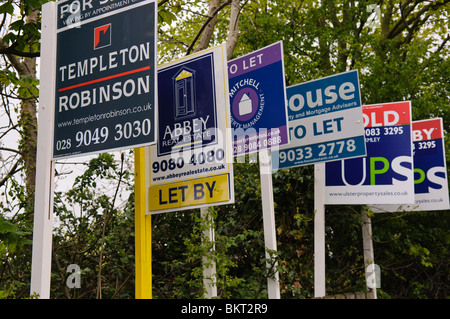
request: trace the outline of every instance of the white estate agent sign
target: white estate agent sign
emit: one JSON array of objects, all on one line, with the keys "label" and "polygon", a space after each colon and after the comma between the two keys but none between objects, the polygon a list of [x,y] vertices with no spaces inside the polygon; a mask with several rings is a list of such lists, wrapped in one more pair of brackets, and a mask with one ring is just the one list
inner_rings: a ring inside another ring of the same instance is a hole
[{"label": "white estate agent sign", "polygon": [[223,45],[199,52],[159,67],[158,72],[158,139],[155,145],[150,146],[150,161],[148,170],[150,175],[149,200],[149,213],[157,213],[230,203],[234,202],[233,164],[228,95],[227,68]]},{"label": "white estate agent sign", "polygon": [[393,103],[363,106],[365,133],[367,148],[367,156],[359,158],[330,162],[326,163],[326,173],[325,204],[414,204],[414,184],[411,131],[411,102],[398,102]]},{"label": "white estate agent sign", "polygon": [[363,118],[361,106],[360,89],[357,70],[355,70],[292,86],[287,88],[288,110],[290,144],[280,147],[280,151],[272,152],[273,169],[292,167],[346,158],[360,157],[366,154],[364,138],[364,131]]},{"label": "white estate agent sign", "polygon": [[415,203],[412,205],[378,205],[371,208],[377,212],[416,211],[425,211],[446,210],[450,209],[445,152],[443,125],[443,120],[440,118],[431,119],[412,122],[413,138],[413,148]]}]

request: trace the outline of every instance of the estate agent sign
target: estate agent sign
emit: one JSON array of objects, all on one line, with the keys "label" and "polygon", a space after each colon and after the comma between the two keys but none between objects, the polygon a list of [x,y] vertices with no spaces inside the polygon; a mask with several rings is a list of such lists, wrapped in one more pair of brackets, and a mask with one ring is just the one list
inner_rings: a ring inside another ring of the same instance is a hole
[{"label": "estate agent sign", "polygon": [[411,128],[411,106],[409,101],[383,104],[363,106],[365,133],[367,148],[367,156],[359,158],[336,161],[326,163],[326,186],[325,191],[325,204],[414,204],[414,185]]},{"label": "estate agent sign", "polygon": [[376,212],[419,211],[428,211],[445,210],[450,209],[446,162],[445,155],[443,121],[441,117],[432,119],[416,121],[412,122],[413,136],[413,148],[415,203],[408,205],[380,205],[372,206],[372,210]]},{"label": "estate agent sign", "polygon": [[271,149],[288,143],[286,99],[284,72],[283,47],[281,41],[228,62],[229,92],[231,108],[231,126],[233,130],[234,146],[234,156],[248,154],[264,149]]},{"label": "estate agent sign", "polygon": [[112,2],[105,0],[70,0],[58,2],[56,77],[53,158],[134,147],[155,142],[156,40],[157,7],[154,0],[125,0]]},{"label": "estate agent sign", "polygon": [[292,167],[340,159],[362,156],[366,154],[364,138],[364,131],[358,74],[356,70],[295,85],[287,88],[288,109],[290,144],[280,147],[280,151],[272,152],[273,169]]},{"label": "estate agent sign", "polygon": [[150,164],[149,213],[156,213],[230,203],[234,201],[234,190],[232,164],[232,150],[228,94],[228,80],[226,72],[226,62],[223,45],[193,54],[184,58],[159,67],[158,72],[158,139],[156,144],[150,146]]}]

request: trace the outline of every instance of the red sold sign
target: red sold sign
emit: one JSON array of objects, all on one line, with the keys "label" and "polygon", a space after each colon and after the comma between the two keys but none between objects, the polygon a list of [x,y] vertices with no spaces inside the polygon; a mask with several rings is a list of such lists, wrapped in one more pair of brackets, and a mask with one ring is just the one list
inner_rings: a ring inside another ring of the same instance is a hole
[{"label": "red sold sign", "polygon": [[410,115],[409,102],[397,102],[393,103],[381,104],[375,107],[367,108],[363,107],[363,115],[364,127],[374,127],[389,126],[410,124]]}]

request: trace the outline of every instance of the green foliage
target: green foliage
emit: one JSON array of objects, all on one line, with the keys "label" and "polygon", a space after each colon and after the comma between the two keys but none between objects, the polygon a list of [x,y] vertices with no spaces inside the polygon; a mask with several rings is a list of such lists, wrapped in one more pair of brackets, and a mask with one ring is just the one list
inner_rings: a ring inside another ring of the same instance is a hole
[{"label": "green foliage", "polygon": [[[61,225],[55,229],[53,239],[55,266],[52,273],[52,294],[54,298],[133,298],[134,294],[133,285],[134,263],[134,233],[129,231],[133,229],[134,215],[133,197],[125,198],[125,203],[121,203],[119,208],[116,195],[119,192],[129,192],[128,187],[132,175],[124,168],[124,155],[117,161],[112,154],[104,153],[91,159],[84,173],[76,178],[72,188],[64,194],[58,192],[55,198],[55,214]],[[78,265],[81,269],[82,288],[68,291],[66,285],[67,275],[66,268],[72,264]]]},{"label": "green foliage", "polygon": [[450,242],[450,237],[447,230],[449,226],[448,214],[438,211],[436,212],[423,212],[407,213],[401,216],[395,215],[376,214],[372,219],[373,226],[375,258],[384,261],[380,266],[382,270],[381,284],[384,292],[394,292],[401,298],[431,298],[440,299],[448,297],[449,284],[449,266],[448,249]]},{"label": "green foliage", "polygon": [[29,232],[20,231],[16,225],[12,223],[5,220],[4,218],[0,217],[0,252],[2,254],[1,258],[6,256],[7,252],[15,253],[17,245],[21,246],[33,243],[24,236],[30,234]]},{"label": "green foliage", "polygon": [[[353,69],[359,69],[363,103],[368,104],[411,99],[414,120],[440,116],[449,124],[450,68],[448,38],[449,4],[437,1],[429,8],[429,2],[380,2],[381,20],[376,27],[373,14],[366,9],[373,1],[299,1],[260,0],[243,2],[239,21],[240,37],[233,56],[237,57],[278,41],[283,40],[286,84],[290,85]],[[267,272],[264,239],[258,162],[250,163],[248,156],[245,163],[234,164],[235,184],[235,204],[216,207],[210,210],[212,221],[202,218],[197,210],[152,215],[153,298],[201,298],[205,295],[202,280],[205,256],[216,263],[219,298],[267,298],[267,279],[273,276],[274,267]],[[57,223],[53,238],[52,298],[134,298],[134,212],[133,175],[127,165],[125,153],[119,160],[111,154],[100,154],[89,161],[68,191],[55,193],[54,208]],[[371,215],[373,227],[375,261],[381,268],[381,289],[377,295],[381,298],[449,298],[449,216],[447,212],[419,212]],[[278,252],[270,252],[278,265],[282,298],[312,298],[314,294],[313,224],[314,216],[314,179],[312,165],[277,171],[273,177]],[[33,205],[22,182],[11,177],[5,195],[16,199],[13,207],[1,207],[0,226],[0,298],[27,298],[29,294],[32,217],[26,214],[10,214],[14,211],[33,211]],[[365,290],[364,266],[361,237],[361,206],[326,206],[326,266],[327,294],[334,294]],[[204,1],[166,1],[159,8],[159,62],[168,62],[185,54],[204,22],[208,9]],[[3,43],[25,53],[38,53],[40,23],[27,23],[25,17],[46,2],[42,0],[22,1],[6,1],[0,5],[0,15],[12,15],[16,4],[20,12],[3,33]],[[38,79],[20,76],[8,67],[0,70],[0,84],[12,87],[20,97],[38,97]],[[225,43],[228,30],[229,6],[218,13],[218,19],[210,45]],[[81,288],[67,288],[66,281],[69,275],[66,270],[71,263],[81,267]],[[203,230],[215,226],[215,243],[204,239]],[[447,159],[450,159],[450,141],[446,138]]]}]

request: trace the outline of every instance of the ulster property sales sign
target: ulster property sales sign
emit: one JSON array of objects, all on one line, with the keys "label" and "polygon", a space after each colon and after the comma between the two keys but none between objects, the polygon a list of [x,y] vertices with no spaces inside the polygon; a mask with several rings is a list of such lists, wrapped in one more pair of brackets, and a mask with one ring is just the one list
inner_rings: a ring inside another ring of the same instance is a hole
[{"label": "ulster property sales sign", "polygon": [[98,0],[71,0],[58,2],[57,21],[56,97],[53,152],[53,158],[140,146],[155,142],[155,120],[156,64],[156,21],[157,8],[154,0],[122,0],[118,1]]},{"label": "ulster property sales sign", "polygon": [[326,204],[403,204],[414,203],[414,180],[411,129],[411,102],[396,102],[383,104],[363,106],[365,133],[367,148],[367,156],[358,158],[330,162],[326,162],[326,185],[325,190]]}]

